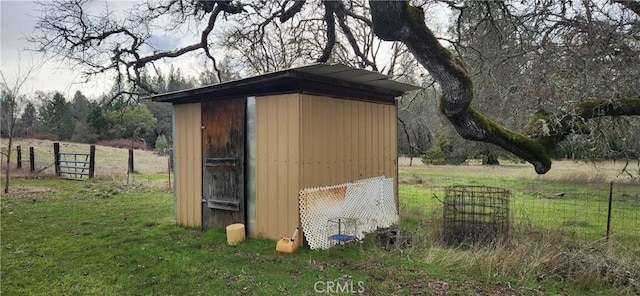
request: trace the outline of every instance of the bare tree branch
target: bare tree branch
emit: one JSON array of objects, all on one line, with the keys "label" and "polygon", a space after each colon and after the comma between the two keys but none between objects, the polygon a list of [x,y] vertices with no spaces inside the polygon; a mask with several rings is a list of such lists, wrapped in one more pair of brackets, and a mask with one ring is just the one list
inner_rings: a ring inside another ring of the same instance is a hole
[{"label": "bare tree branch", "polygon": [[324,18],[326,23],[327,29],[327,41],[322,52],[322,54],[317,60],[317,62],[327,62],[336,43],[335,24],[334,14],[336,9],[338,5],[336,1],[327,0],[323,2],[325,9],[325,14]]},{"label": "bare tree branch", "polygon": [[346,15],[363,22],[364,23],[370,27],[373,27],[373,24],[371,20],[363,16],[359,15],[358,15],[350,9],[345,8],[344,10],[343,10]]},{"label": "bare tree branch", "polygon": [[211,1],[216,3],[221,9],[223,11],[230,14],[238,14],[245,11],[242,4],[233,4],[233,1],[229,0],[220,0],[218,1]]},{"label": "bare tree branch", "polygon": [[374,62],[370,61],[361,51],[357,42],[354,36],[349,27],[346,23],[344,11],[346,10],[341,2],[337,2],[340,3],[335,11],[335,14],[338,20],[338,22],[349,43],[357,56],[362,60],[365,65],[372,67],[374,71],[378,71],[377,66]]},{"label": "bare tree branch", "polygon": [[640,16],[640,2],[636,0],[612,0],[612,2],[621,4],[623,6],[632,11],[637,15]]},{"label": "bare tree branch", "polygon": [[2,106],[0,109],[1,119],[0,125],[7,131],[8,140],[6,154],[6,162],[4,186],[3,191],[6,195],[9,191],[10,175],[10,169],[11,153],[16,125],[21,103],[25,100],[21,92],[24,85],[29,78],[35,73],[40,70],[45,61],[44,60],[38,63],[31,63],[26,68],[22,68],[20,56],[18,56],[18,66],[17,73],[13,74],[13,83],[9,80],[3,71],[0,71],[0,91]]},{"label": "bare tree branch", "polygon": [[[245,11],[241,4],[236,4],[231,1],[204,1],[186,2],[174,0],[159,4],[148,1],[145,7],[131,11],[127,19],[118,21],[107,11],[104,16],[89,15],[83,10],[87,0],[76,0],[66,1],[59,0],[42,4],[45,8],[45,15],[39,18],[36,28],[42,34],[29,40],[38,45],[40,50],[52,52],[59,55],[62,59],[74,62],[76,66],[85,67],[84,74],[88,77],[112,71],[118,73],[117,79],[120,83],[131,82],[133,87],[137,87],[148,93],[154,93],[153,89],[141,79],[140,69],[158,60],[178,57],[191,52],[202,51],[213,63],[214,68],[220,78],[215,58],[210,51],[209,38],[221,13],[230,14],[237,14]],[[199,20],[201,16],[208,15],[207,26],[202,29],[199,42],[179,48],[148,52],[145,47],[152,47],[149,41],[151,34],[149,27],[158,19],[168,14],[176,16],[174,26],[187,20],[191,9],[194,13],[194,17]],[[138,29],[139,26],[147,27],[146,29]]]},{"label": "bare tree branch", "polygon": [[289,1],[285,1],[283,5],[281,14],[279,17],[280,22],[283,23],[290,19],[298,13],[299,13],[306,2],[305,0],[301,0],[297,1],[292,1],[295,3],[285,11],[284,9],[286,5]]},{"label": "bare tree branch", "polygon": [[[416,152],[420,155],[424,154],[425,152],[416,145],[413,143],[411,143],[410,137],[409,133],[407,129],[407,125],[402,119],[398,117],[398,121],[399,121],[403,129],[403,132],[407,141],[409,144],[410,149],[411,149]],[[410,153],[410,161],[409,166],[413,165],[412,164],[413,158],[414,153]]]}]

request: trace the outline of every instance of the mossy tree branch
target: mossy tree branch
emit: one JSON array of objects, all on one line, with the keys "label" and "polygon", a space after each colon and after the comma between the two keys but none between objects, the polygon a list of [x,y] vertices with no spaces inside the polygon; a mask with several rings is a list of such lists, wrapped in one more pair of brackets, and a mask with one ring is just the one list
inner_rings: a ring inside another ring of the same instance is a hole
[{"label": "mossy tree branch", "polygon": [[640,98],[620,98],[612,100],[597,99],[589,100],[579,103],[569,112],[560,112],[555,114],[544,110],[540,110],[534,114],[528,125],[527,130],[529,137],[533,138],[544,146],[549,153],[558,146],[558,144],[571,134],[588,134],[591,132],[585,123],[590,119],[608,116],[640,116]]},{"label": "mossy tree branch", "polygon": [[577,104],[572,111],[554,114],[544,111],[537,112],[529,125],[528,132],[530,137],[507,129],[472,108],[473,90],[472,81],[462,62],[441,45],[426,25],[423,10],[410,5],[407,1],[370,1],[374,33],[383,40],[403,42],[417,59],[441,85],[444,93],[440,102],[440,110],[449,120],[463,138],[495,144],[523,159],[533,164],[537,173],[544,174],[551,168],[550,154],[558,145],[563,140],[570,134],[585,134],[590,132],[586,125],[586,120],[606,116],[640,115],[640,98],[630,98],[610,100],[590,100]]},{"label": "mossy tree branch", "polygon": [[401,41],[406,45],[422,66],[426,68],[442,87],[444,93],[440,105],[441,112],[447,117],[461,136],[466,139],[491,143],[495,144],[533,164],[537,173],[542,174],[546,173],[551,167],[551,160],[547,149],[537,141],[503,127],[499,124],[483,115],[472,108],[473,90],[472,82],[467,71],[461,62],[439,43],[430,29],[426,26],[423,11],[410,5],[407,1],[370,1],[374,33],[383,40],[392,41]]},{"label": "mossy tree branch", "polygon": [[606,116],[636,116],[640,115],[640,98],[620,98],[611,100],[597,99],[585,101],[576,105],[573,112],[578,116],[585,119],[591,119]]}]

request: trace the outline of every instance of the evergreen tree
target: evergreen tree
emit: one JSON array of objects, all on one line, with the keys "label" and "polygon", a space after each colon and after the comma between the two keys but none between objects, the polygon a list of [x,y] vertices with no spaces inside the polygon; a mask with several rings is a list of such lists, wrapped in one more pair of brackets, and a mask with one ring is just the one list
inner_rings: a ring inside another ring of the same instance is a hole
[{"label": "evergreen tree", "polygon": [[73,142],[94,142],[96,139],[96,135],[92,131],[90,127],[87,122],[87,117],[91,110],[95,107],[96,103],[90,101],[78,90],[74,95],[74,97],[71,103],[71,112],[74,119],[75,126],[72,138]]},{"label": "evergreen tree", "polygon": [[56,135],[61,140],[70,140],[74,130],[74,124],[70,105],[61,93],[56,92],[52,99],[46,101],[40,110],[40,114],[42,118],[42,123],[43,131]]},{"label": "evergreen tree", "polygon": [[11,128],[12,120],[14,119],[15,115],[16,100],[14,95],[7,89],[3,87],[1,92],[0,105],[0,109],[2,121],[2,124],[0,124],[0,132],[3,136],[8,137],[11,133]]},{"label": "evergreen tree", "polygon": [[168,92],[181,90],[186,89],[193,88],[195,84],[191,81],[192,79],[188,77],[184,77],[179,67],[176,71],[176,69],[172,66],[171,66],[166,88]]},{"label": "evergreen tree", "polygon": [[32,102],[27,102],[19,122],[19,127],[18,131],[20,135],[27,136],[31,135],[33,131],[37,130],[38,126],[38,117],[37,111],[35,107]]},{"label": "evergreen tree", "polygon": [[86,122],[93,132],[97,137],[99,139],[103,140],[109,138],[108,131],[108,121],[104,118],[103,113],[103,107],[97,106],[91,110],[87,116]]}]

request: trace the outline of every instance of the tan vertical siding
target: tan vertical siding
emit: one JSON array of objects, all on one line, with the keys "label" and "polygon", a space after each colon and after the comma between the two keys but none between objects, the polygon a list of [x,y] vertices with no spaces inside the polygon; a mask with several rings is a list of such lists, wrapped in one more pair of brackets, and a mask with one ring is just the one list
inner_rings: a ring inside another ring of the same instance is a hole
[{"label": "tan vertical siding", "polygon": [[390,107],[388,113],[391,118],[389,118],[390,124],[392,126],[391,131],[393,132],[389,138],[391,151],[388,155],[393,156],[389,160],[391,166],[391,170],[389,173],[393,175],[394,180],[393,185],[395,188],[394,192],[396,196],[396,210],[398,210],[398,205],[400,204],[398,200],[399,197],[398,192],[398,110],[397,106]]},{"label": "tan vertical siding", "polygon": [[395,106],[368,102],[339,99],[306,94],[301,94],[300,112],[302,116],[300,140],[300,157],[302,161],[300,165],[300,189],[310,187],[330,185],[383,175],[394,178],[394,183],[397,183],[397,155],[396,138],[397,134],[396,111]]},{"label": "tan vertical siding", "polygon": [[259,236],[277,239],[284,235],[290,235],[299,224],[299,212],[298,205],[300,149],[300,121],[299,94],[287,94],[283,95],[256,97],[256,216],[256,229],[252,236]]},{"label": "tan vertical siding", "polygon": [[397,147],[397,111],[396,106],[385,106],[383,109],[384,117],[384,125],[385,137],[382,142],[385,152],[384,170],[386,176],[390,176],[394,178],[394,189],[396,205],[399,205],[398,200],[398,169],[397,162],[398,158]]},{"label": "tan vertical siding", "polygon": [[396,113],[395,106],[358,101],[331,98],[305,94],[288,94],[284,95],[256,97],[256,224],[255,231],[249,235],[277,239],[284,235],[290,234],[299,223],[298,192],[303,188],[336,184],[382,175],[394,178],[397,182]]},{"label": "tan vertical siding", "polygon": [[345,114],[344,109],[345,103],[344,99],[334,102],[336,117],[334,129],[336,131],[335,152],[335,157],[334,161],[335,169],[335,175],[338,180],[344,180],[346,177],[346,164],[347,160],[345,154],[345,149],[346,143],[344,139],[345,137]]},{"label": "tan vertical siding", "polygon": [[[288,157],[287,162],[288,172],[288,181],[287,185],[286,196],[288,199],[287,205],[288,205],[287,211],[288,215],[286,227],[289,231],[293,231],[293,227],[298,227],[300,222],[299,215],[299,203],[298,198],[300,178],[300,127],[301,123],[299,94],[292,95],[287,99],[288,105],[288,113],[290,117],[290,122],[288,122],[288,142]],[[302,242],[301,238],[303,233],[299,233],[298,241]]]},{"label": "tan vertical siding", "polygon": [[182,225],[193,227],[202,227],[202,172],[201,107],[200,103],[186,104],[174,105],[174,134],[175,176],[176,187],[175,190],[175,197],[176,223]]}]

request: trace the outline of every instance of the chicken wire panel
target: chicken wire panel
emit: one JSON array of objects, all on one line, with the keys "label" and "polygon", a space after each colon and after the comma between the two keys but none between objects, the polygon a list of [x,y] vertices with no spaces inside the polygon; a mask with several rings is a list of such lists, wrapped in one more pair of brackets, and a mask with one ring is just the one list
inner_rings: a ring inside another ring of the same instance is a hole
[{"label": "chicken wire panel", "polygon": [[381,176],[343,184],[321,187],[307,188],[300,191],[299,196],[301,223],[306,240],[312,249],[326,249],[332,246],[333,242],[328,238],[336,232],[329,222],[338,219],[351,219],[348,221],[356,221],[355,234],[359,240],[364,238],[365,233],[374,231],[379,227],[388,227],[397,222],[399,218],[394,198],[393,179]]}]

